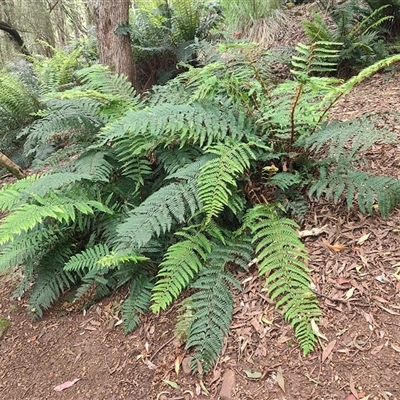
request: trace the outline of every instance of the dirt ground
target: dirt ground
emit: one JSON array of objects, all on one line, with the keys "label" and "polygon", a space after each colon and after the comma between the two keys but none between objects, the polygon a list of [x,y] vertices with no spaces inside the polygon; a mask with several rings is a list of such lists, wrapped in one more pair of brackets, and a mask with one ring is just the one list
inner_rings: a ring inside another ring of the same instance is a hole
[{"label": "dirt ground", "polygon": [[[303,239],[311,255],[309,264],[323,313],[319,328],[321,334],[319,347],[307,357],[302,356],[292,333],[268,299],[256,271],[242,276],[243,292],[237,293],[234,316],[229,337],[215,369],[202,379],[187,372],[185,366],[187,353],[174,341],[173,328],[177,310],[176,306],[158,315],[147,315],[139,329],[128,335],[123,334],[120,317],[120,301],[124,293],[105,299],[85,312],[73,311],[62,305],[57,305],[40,320],[34,322],[27,316],[24,299],[11,301],[10,297],[17,275],[2,276],[0,287],[0,316],[10,321],[11,326],[0,339],[0,399],[9,400],[80,399],[128,399],[187,400],[191,399],[288,400],[344,400],[365,399],[400,400],[400,206],[387,221],[376,215],[366,217],[356,212],[350,212],[341,204],[335,205],[322,201],[314,204],[302,229],[324,228],[324,234]],[[400,137],[400,122],[388,112],[400,112],[400,72],[395,70],[377,75],[357,88],[354,93],[340,101],[333,111],[333,117],[345,119],[364,113],[378,112],[391,123],[391,127]],[[369,172],[391,175],[400,179],[400,145],[375,146],[368,154]],[[58,385],[76,380],[75,384],[62,391],[54,390]],[[231,397],[220,397],[221,387],[226,386]]]}]

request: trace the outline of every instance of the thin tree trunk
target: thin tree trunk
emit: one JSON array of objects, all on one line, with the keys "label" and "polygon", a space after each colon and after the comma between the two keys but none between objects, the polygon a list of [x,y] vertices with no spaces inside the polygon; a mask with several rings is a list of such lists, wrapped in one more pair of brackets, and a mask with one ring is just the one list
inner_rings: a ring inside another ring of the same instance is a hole
[{"label": "thin tree trunk", "polygon": [[89,2],[92,8],[97,34],[98,46],[100,63],[109,66],[115,73],[125,75],[135,88],[138,89],[136,81],[135,65],[129,35],[115,35],[115,29],[120,25],[129,23],[129,16],[130,0],[90,0]]},{"label": "thin tree trunk", "polygon": [[23,171],[21,167],[20,167],[11,160],[4,154],[0,151],[0,166],[5,168],[6,169],[13,175],[18,179],[21,179],[26,177],[26,173]]}]

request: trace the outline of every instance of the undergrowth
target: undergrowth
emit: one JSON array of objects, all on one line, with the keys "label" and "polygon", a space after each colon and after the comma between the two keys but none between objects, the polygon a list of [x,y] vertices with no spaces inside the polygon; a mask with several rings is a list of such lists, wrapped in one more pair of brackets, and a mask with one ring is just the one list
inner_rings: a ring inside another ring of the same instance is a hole
[{"label": "undergrowth", "polygon": [[131,332],[140,322],[140,316],[150,310],[158,312],[167,308],[186,290],[191,289],[181,305],[182,313],[177,325],[186,341],[186,347],[193,350],[193,369],[209,371],[217,360],[230,327],[235,293],[241,288],[234,272],[247,270],[255,258],[259,274],[264,280],[270,297],[294,331],[304,354],[310,353],[316,345],[316,334],[313,329],[321,314],[316,297],[310,287],[311,274],[307,266],[307,252],[298,235],[299,225],[307,209],[307,196],[325,196],[336,201],[344,197],[349,207],[358,206],[362,212],[372,213],[377,207],[386,218],[400,200],[400,183],[392,178],[371,176],[362,170],[362,154],[375,143],[395,139],[376,128],[371,118],[347,122],[327,121],[329,109],[342,95],[384,66],[400,60],[398,55],[375,64],[347,82],[332,78],[312,76],[314,72],[326,74],[337,67],[338,53],[334,43],[299,45],[293,61],[293,79],[277,83],[269,75],[268,53],[250,45],[224,46],[221,59],[200,68],[188,67],[188,71],[142,99],[137,98],[129,84],[97,65],[76,72],[80,84],[74,88],[48,94],[48,101],[36,120],[25,131],[27,153],[39,158],[42,147],[54,141],[62,146],[45,162],[52,167],[48,173],[35,175],[6,186],[0,191],[0,209],[7,214],[0,225],[0,272],[19,265],[24,275],[16,291],[17,297],[29,291],[29,311],[36,318],[66,291],[73,291],[76,300],[84,297],[90,303],[128,285],[129,293],[122,306],[125,332]]}]

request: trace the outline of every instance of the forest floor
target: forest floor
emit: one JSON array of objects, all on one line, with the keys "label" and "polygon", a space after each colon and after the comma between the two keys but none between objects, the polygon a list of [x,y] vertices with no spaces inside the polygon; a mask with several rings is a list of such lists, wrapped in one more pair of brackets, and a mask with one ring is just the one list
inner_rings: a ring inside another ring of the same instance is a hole
[{"label": "forest floor", "polygon": [[[136,332],[124,336],[121,323],[120,303],[125,293],[119,293],[98,303],[85,312],[70,310],[66,304],[57,304],[41,320],[32,321],[27,314],[25,299],[10,300],[13,287],[18,279],[18,273],[0,277],[0,316],[10,321],[11,327],[3,333],[0,325],[0,398],[6,400],[84,399],[103,400],[123,399],[186,400],[192,399],[287,400],[368,400],[400,400],[400,206],[386,220],[378,215],[364,216],[357,211],[349,212],[343,204],[333,205],[325,200],[313,203],[302,229],[323,228],[323,234],[303,239],[310,253],[309,265],[323,315],[318,327],[321,335],[317,349],[310,355],[303,357],[290,327],[284,322],[267,297],[256,269],[240,278],[244,290],[235,296],[235,309],[229,337],[214,370],[202,379],[189,373],[186,367],[187,353],[174,340],[173,329],[177,312],[176,305],[158,315],[147,314]],[[332,111],[332,118],[345,119],[377,112],[400,138],[400,118],[391,113],[400,111],[400,69],[396,68],[377,75],[357,87],[352,94],[342,99]],[[390,175],[400,179],[400,145],[375,145],[367,154],[369,172],[380,175]],[[71,387],[56,392],[56,386],[75,380]]]}]

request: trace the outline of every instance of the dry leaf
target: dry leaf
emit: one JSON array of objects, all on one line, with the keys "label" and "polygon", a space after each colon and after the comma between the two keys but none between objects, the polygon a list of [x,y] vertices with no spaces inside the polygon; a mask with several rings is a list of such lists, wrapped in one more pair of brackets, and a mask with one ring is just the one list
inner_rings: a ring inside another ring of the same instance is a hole
[{"label": "dry leaf", "polygon": [[324,245],[330,249],[332,251],[336,252],[340,252],[345,250],[345,246],[342,245],[336,242],[333,245],[328,242],[327,240],[323,239],[323,241]]},{"label": "dry leaf", "polygon": [[379,296],[372,296],[372,299],[376,300],[382,303],[387,303],[389,302],[385,299]]},{"label": "dry leaf", "polygon": [[179,385],[176,382],[164,379],[162,379],[163,382],[175,389],[179,389]]},{"label": "dry leaf", "polygon": [[258,371],[254,371],[254,372],[250,370],[244,370],[245,373],[248,378],[253,379],[258,379],[262,377],[262,373]]},{"label": "dry leaf", "polygon": [[322,358],[321,362],[324,363],[324,362],[331,353],[337,341],[335,340],[333,340],[323,349]]},{"label": "dry leaf", "polygon": [[367,233],[369,234],[366,234],[360,237],[357,242],[358,245],[362,245],[369,237],[371,233]]},{"label": "dry leaf", "polygon": [[399,353],[400,353],[400,346],[396,344],[390,344],[390,345],[392,348],[394,350]]},{"label": "dry leaf", "polygon": [[336,281],[338,284],[339,285],[349,284],[351,282],[351,278],[340,277],[336,279]]},{"label": "dry leaf", "polygon": [[174,362],[174,367],[176,375],[178,376],[180,371],[180,366],[183,359],[183,357],[184,356],[180,355],[178,356],[177,356]]},{"label": "dry leaf", "polygon": [[351,394],[349,394],[342,400],[357,400],[357,397],[353,397],[355,396]]},{"label": "dry leaf", "polygon": [[355,288],[353,287],[349,289],[346,293],[344,297],[347,300],[351,298],[353,296]]},{"label": "dry leaf", "polygon": [[282,390],[284,393],[285,391],[285,383],[283,375],[283,371],[281,367],[279,367],[278,366],[277,371],[276,379],[279,386]]},{"label": "dry leaf", "polygon": [[346,396],[343,400],[357,400],[357,398],[352,394],[350,394]]},{"label": "dry leaf", "polygon": [[77,382],[81,379],[80,378],[76,378],[71,381],[67,381],[62,384],[59,385],[54,388],[55,391],[59,391],[60,392],[72,386]]},{"label": "dry leaf", "polygon": [[352,376],[350,376],[349,385],[350,390],[356,400],[357,399],[360,397],[358,397],[358,393],[355,387],[355,383]]},{"label": "dry leaf", "polygon": [[311,321],[311,326],[313,331],[316,335],[317,336],[325,340],[328,340],[327,337],[320,332],[319,328],[315,322],[315,321],[313,318]]},{"label": "dry leaf", "polygon": [[377,346],[372,349],[371,351],[371,355],[374,355],[380,352],[384,346],[384,344]]}]

